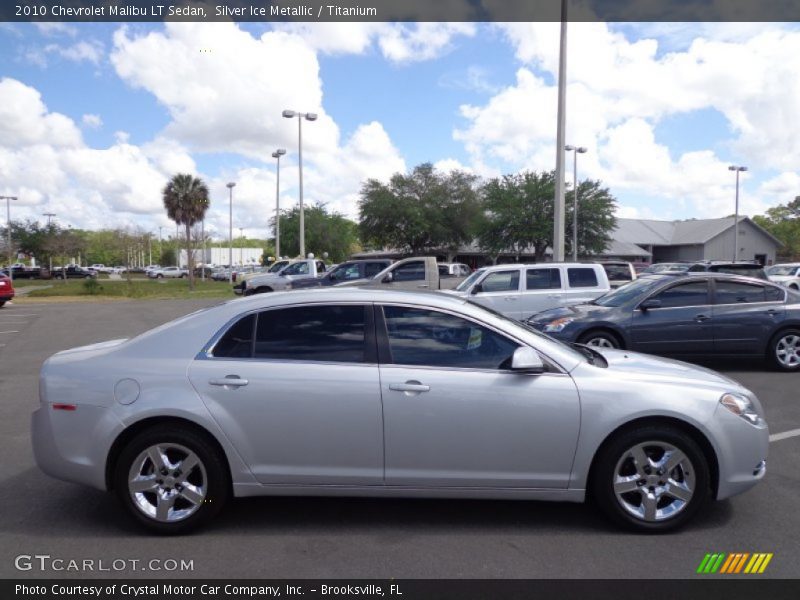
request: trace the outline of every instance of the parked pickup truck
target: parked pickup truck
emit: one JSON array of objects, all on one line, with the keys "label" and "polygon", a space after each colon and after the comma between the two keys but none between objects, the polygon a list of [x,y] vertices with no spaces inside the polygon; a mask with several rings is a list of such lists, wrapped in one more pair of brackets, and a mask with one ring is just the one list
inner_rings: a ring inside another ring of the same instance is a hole
[{"label": "parked pickup truck", "polygon": [[326,266],[323,261],[316,259],[302,259],[292,262],[278,273],[264,273],[245,280],[245,286],[244,295],[273,292],[292,289],[294,282],[306,279],[321,277],[326,271]]},{"label": "parked pickup truck", "polygon": [[173,266],[169,266],[158,269],[147,271],[147,277],[156,279],[169,278],[184,278],[188,277],[188,270]]},{"label": "parked pickup truck", "polygon": [[347,261],[340,264],[320,277],[316,278],[309,278],[297,280],[292,282],[292,289],[302,289],[314,287],[325,287],[358,280],[363,282],[372,279],[376,275],[391,265],[392,261],[388,259],[368,259],[364,260],[357,260]]},{"label": "parked pickup truck", "polygon": [[386,287],[388,289],[413,289],[446,290],[455,288],[465,277],[452,275],[447,265],[437,263],[435,257],[412,257],[395,262],[371,279],[365,280],[347,281],[336,285],[344,286]]},{"label": "parked pickup truck", "polygon": [[260,271],[256,271],[244,274],[234,279],[235,283],[233,286],[234,293],[238,295],[244,295],[246,287],[246,280],[266,274],[276,274],[289,265],[291,261],[287,260],[278,260],[268,267],[262,267]]},{"label": "parked pickup truck", "polygon": [[3,268],[2,271],[7,275],[13,275],[13,279],[28,279],[39,278],[41,274],[41,269],[38,267],[29,267],[21,263],[15,263],[8,267]]},{"label": "parked pickup truck", "polygon": [[83,279],[96,278],[97,276],[97,272],[93,270],[88,269],[75,265],[69,265],[62,267],[54,267],[52,273],[52,277],[56,279],[85,278]]}]

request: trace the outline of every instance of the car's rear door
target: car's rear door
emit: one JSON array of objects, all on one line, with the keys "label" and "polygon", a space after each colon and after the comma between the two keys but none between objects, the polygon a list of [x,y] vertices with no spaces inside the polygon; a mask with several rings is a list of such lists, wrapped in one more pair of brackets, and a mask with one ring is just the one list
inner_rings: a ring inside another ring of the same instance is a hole
[{"label": "car's rear door", "polygon": [[536,375],[508,371],[512,354],[521,344],[486,326],[460,315],[419,307],[387,305],[376,313],[380,358],[381,386],[384,409],[385,475],[387,485],[427,487],[567,488],[579,431],[580,415],[578,392],[569,375],[553,372]]},{"label": "car's rear door", "polygon": [[564,303],[565,295],[562,289],[561,269],[557,267],[525,267],[524,272],[523,290],[520,294],[518,305],[518,319],[523,320],[536,313],[560,306]]},{"label": "car's rear door", "polygon": [[660,307],[644,309],[638,307],[633,310],[629,331],[632,350],[656,354],[710,354],[714,349],[712,312],[709,282],[705,279],[684,281],[660,291],[649,297],[660,302]]},{"label": "car's rear door", "polygon": [[786,315],[784,300],[786,292],[778,287],[752,282],[717,279],[714,283],[713,328],[714,334],[714,352],[724,354],[761,354],[765,351],[766,345],[775,330],[783,321]]},{"label": "car's rear door", "polygon": [[209,355],[203,354],[189,367],[189,378],[215,419],[259,481],[265,484],[329,485],[379,485],[383,483],[383,423],[371,304],[301,305],[251,313],[234,322],[214,345]]}]

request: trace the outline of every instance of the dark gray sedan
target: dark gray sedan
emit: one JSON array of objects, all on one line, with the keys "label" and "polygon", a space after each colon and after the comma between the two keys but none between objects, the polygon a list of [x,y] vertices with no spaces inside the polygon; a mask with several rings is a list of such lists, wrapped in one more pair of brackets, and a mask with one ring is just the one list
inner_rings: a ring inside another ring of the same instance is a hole
[{"label": "dark gray sedan", "polygon": [[590,303],[548,310],[531,316],[526,323],[564,342],[576,342],[598,347],[619,348],[661,355],[726,355],[764,357],[782,371],[800,371],[800,293],[757,279],[717,273],[677,273],[645,276]]}]

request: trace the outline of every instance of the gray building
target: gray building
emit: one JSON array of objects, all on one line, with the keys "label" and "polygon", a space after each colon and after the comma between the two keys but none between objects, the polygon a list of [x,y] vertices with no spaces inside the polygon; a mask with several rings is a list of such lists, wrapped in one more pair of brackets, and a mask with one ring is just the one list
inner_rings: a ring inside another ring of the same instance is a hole
[{"label": "gray building", "polygon": [[[734,216],[716,219],[696,219],[673,221],[665,221],[642,219],[617,219],[617,227],[611,235],[612,241],[600,257],[647,262],[660,262],[710,260],[732,260],[734,255]],[[747,217],[739,216],[739,260],[754,260],[766,265],[774,264],[778,249],[783,245],[780,241]]]}]

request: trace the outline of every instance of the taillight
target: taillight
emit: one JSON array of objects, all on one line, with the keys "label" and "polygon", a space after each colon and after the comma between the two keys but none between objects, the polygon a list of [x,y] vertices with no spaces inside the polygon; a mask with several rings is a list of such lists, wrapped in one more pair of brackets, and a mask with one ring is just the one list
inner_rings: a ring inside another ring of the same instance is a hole
[{"label": "taillight", "polygon": [[74,411],[77,409],[77,406],[73,404],[58,403],[54,403],[51,407],[55,410]]}]

